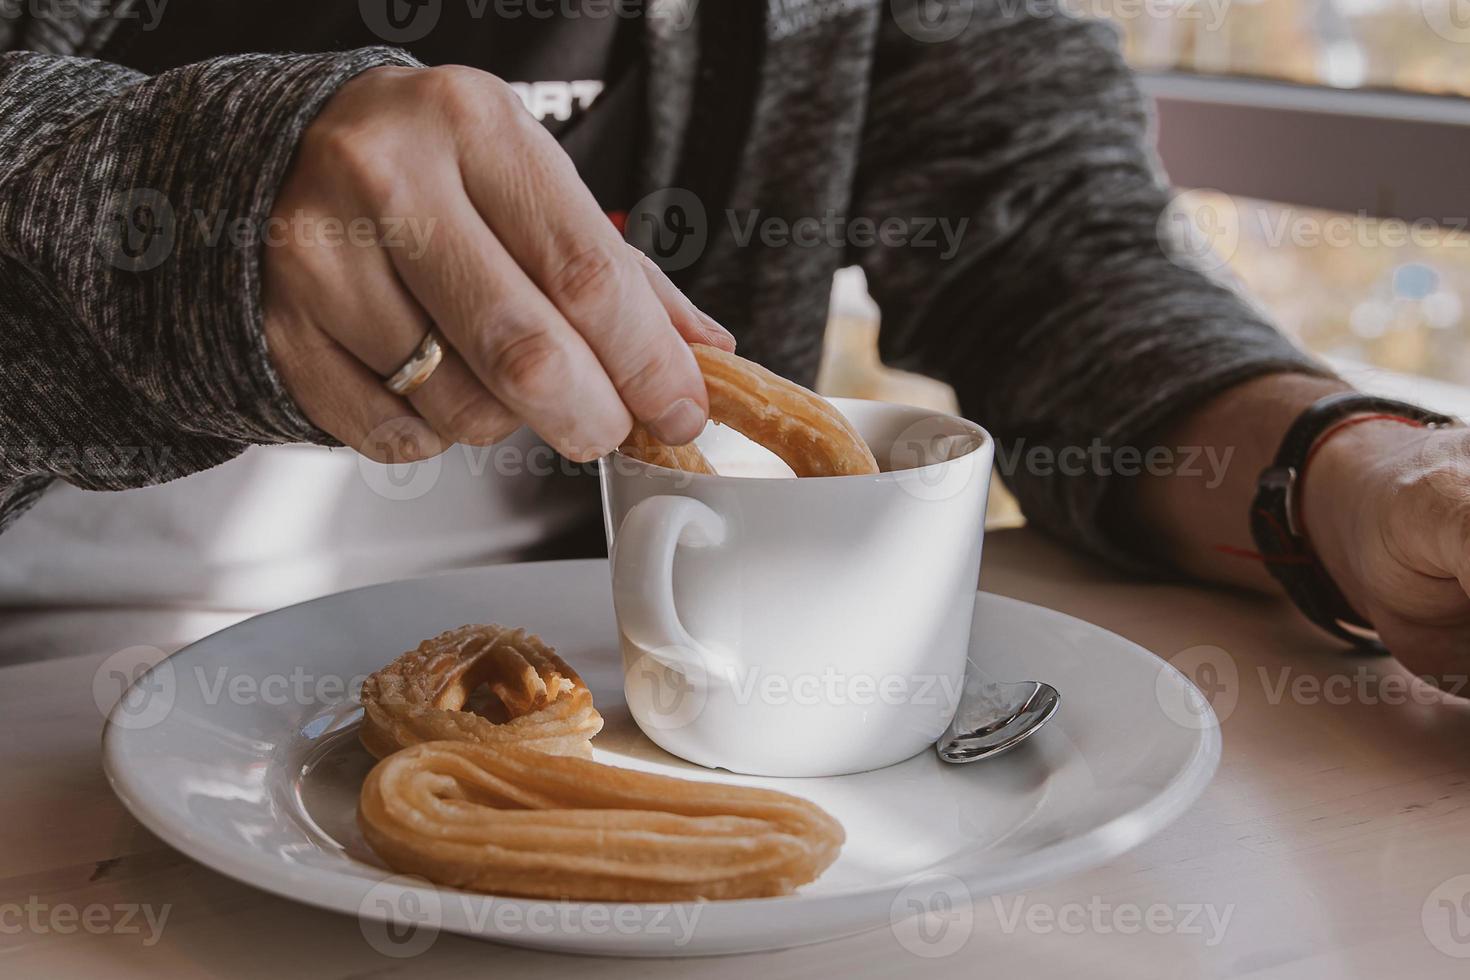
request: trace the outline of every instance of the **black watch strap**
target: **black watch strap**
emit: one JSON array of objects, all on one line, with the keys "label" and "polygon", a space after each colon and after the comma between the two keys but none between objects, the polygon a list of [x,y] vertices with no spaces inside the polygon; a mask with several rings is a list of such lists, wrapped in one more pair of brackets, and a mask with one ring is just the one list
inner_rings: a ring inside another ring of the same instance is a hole
[{"label": "black watch strap", "polygon": [[1251,531],[1265,565],[1305,616],[1320,627],[1366,652],[1385,652],[1381,644],[1359,631],[1371,631],[1373,627],[1353,609],[1317,557],[1298,521],[1298,482],[1314,446],[1331,427],[1349,416],[1368,414],[1390,415],[1430,427],[1453,425],[1456,419],[1399,401],[1350,391],[1323,397],[1300,414],[1284,436],[1273,464],[1262,472],[1251,510]]}]

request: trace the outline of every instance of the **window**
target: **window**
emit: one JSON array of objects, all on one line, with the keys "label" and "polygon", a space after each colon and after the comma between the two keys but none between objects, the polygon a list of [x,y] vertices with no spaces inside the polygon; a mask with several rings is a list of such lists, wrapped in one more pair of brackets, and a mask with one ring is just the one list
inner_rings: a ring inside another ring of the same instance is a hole
[{"label": "window", "polygon": [[1130,58],[1138,67],[1171,69],[1141,73],[1141,85],[1156,103],[1158,153],[1173,183],[1184,190],[1171,217],[1192,222],[1198,233],[1216,238],[1217,251],[1249,295],[1304,347],[1324,357],[1362,387],[1419,401],[1451,414],[1470,414],[1470,204],[1463,175],[1470,152],[1470,46],[1470,0],[1266,0],[1256,3],[1227,2],[1213,30],[1199,17],[1185,30],[1172,23],[1179,15],[1120,21]]},{"label": "window", "polygon": [[1470,387],[1470,231],[1423,221],[1415,223],[1236,198],[1213,192],[1189,192],[1177,199],[1175,219],[1190,222],[1197,239],[1213,242],[1213,254],[1230,268],[1248,295],[1267,309],[1277,323],[1305,347],[1339,363],[1370,365]]},{"label": "window", "polygon": [[[1285,331],[1364,388],[1470,417],[1470,202],[1465,175],[1470,140],[1470,0],[1070,0],[1069,9],[1111,19],[1120,29],[1125,51],[1157,108],[1159,156],[1180,194],[1170,219],[1184,220],[1216,247],[1220,263]],[[953,410],[952,392],[881,367],[874,348],[876,313],[862,303],[860,277],[840,279],[821,383],[830,392],[900,400]],[[1002,498],[992,516],[1014,517],[1013,505]]]},{"label": "window", "polygon": [[1470,97],[1470,4],[1463,0],[1105,0],[1087,0],[1082,9],[1093,5],[1122,29],[1129,61],[1140,69],[1184,71],[1216,75],[1240,75],[1343,88],[1379,88]]}]

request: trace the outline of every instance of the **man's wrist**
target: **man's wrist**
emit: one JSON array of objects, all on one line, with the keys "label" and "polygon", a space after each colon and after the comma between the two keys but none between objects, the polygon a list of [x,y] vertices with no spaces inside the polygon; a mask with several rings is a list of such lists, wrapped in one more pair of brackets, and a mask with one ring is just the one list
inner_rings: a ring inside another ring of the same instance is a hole
[{"label": "man's wrist", "polygon": [[1336,431],[1321,443],[1299,479],[1300,527],[1322,564],[1347,599],[1360,614],[1365,614],[1361,571],[1352,542],[1361,540],[1359,525],[1373,516],[1378,510],[1377,496],[1391,490],[1395,463],[1410,448],[1428,437],[1428,429],[1388,418],[1371,418]]},{"label": "man's wrist", "polygon": [[1379,586],[1403,560],[1392,557],[1385,519],[1397,484],[1393,470],[1414,454],[1402,451],[1412,440],[1397,441],[1378,426],[1382,421],[1412,432],[1452,424],[1454,419],[1406,402],[1347,391],[1321,399],[1304,410],[1290,426],[1269,466],[1262,471],[1250,512],[1252,534],[1266,567],[1305,616],[1324,630],[1360,648],[1382,653],[1384,647],[1370,635],[1377,622],[1365,586]]},{"label": "man's wrist", "polygon": [[1261,562],[1239,557],[1255,549],[1248,518],[1259,475],[1271,462],[1285,433],[1301,412],[1325,396],[1352,389],[1335,377],[1286,372],[1255,377],[1224,391],[1176,423],[1161,436],[1166,444],[1209,448],[1230,461],[1223,479],[1212,483],[1175,476],[1151,477],[1140,481],[1133,502],[1136,524],[1152,529],[1166,559],[1181,570],[1205,579],[1266,591],[1278,587]]}]

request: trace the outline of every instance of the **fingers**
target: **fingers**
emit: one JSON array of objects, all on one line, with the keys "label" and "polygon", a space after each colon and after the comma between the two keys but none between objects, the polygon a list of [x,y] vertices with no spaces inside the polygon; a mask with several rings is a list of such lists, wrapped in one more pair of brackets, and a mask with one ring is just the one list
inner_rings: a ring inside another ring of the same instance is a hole
[{"label": "fingers", "polygon": [[[410,250],[383,245],[337,250],[290,245],[271,251],[264,274],[269,318],[311,324],[306,352],[284,355],[316,366],[287,387],[320,426],[357,446],[387,417],[405,418],[401,447],[369,447],[369,453],[423,455],[450,441],[483,443],[497,440],[524,422],[572,460],[586,461],[617,448],[639,418],[666,444],[685,444],[704,429],[708,397],[689,342],[732,350],[733,340],[615,232],[553,138],[528,114],[507,85],[480,71],[452,68],[372,72],[345,87],[308,129],[272,214],[334,215],[333,222],[363,217],[382,222],[413,222],[432,231]],[[405,402],[380,384],[413,355],[434,324],[451,347],[432,377]]]},{"label": "fingers", "polygon": [[1442,623],[1428,626],[1382,610],[1374,610],[1373,620],[1383,642],[1400,662],[1416,676],[1450,694],[1463,698],[1470,697],[1470,622]]},{"label": "fingers", "polygon": [[706,344],[733,353],[736,347],[735,337],[716,321],[695,306],[652,259],[631,245],[636,260],[640,264],[651,287],[671,319],[672,324],[686,342]]},{"label": "fingers", "polygon": [[[407,463],[431,458],[447,448],[447,444],[404,400],[391,394],[363,363],[321,331],[307,324],[289,328],[278,325],[270,330],[273,359],[285,385],[294,393],[299,408],[313,424],[362,454],[380,463]],[[306,379],[332,378],[331,385],[306,383]]]},{"label": "fingers", "polygon": [[555,140],[511,98],[492,102],[483,125],[463,130],[465,187],[474,206],[509,255],[592,350],[629,411],[668,444],[686,444],[702,431],[709,411],[703,381],[693,357],[640,264],[606,218]]},{"label": "fingers", "polygon": [[503,441],[520,428],[521,420],[496,397],[488,391],[458,353],[451,348],[445,351],[443,361],[424,385],[408,399],[423,417],[443,436],[450,441],[472,446],[487,446]]},{"label": "fingers", "polygon": [[583,338],[518,267],[467,200],[456,194],[442,194],[430,209],[442,219],[424,254],[416,259],[396,251],[390,257],[399,276],[462,357],[469,370],[509,410],[570,459],[586,462],[613,450],[631,430],[632,419],[604,369]]},{"label": "fingers", "polygon": [[[358,250],[338,273],[346,287],[333,300],[334,309],[314,310],[316,318],[381,379],[393,375],[417,350],[434,323],[399,279],[387,254],[380,248]],[[519,428],[519,419],[485,387],[451,346],[429,379],[407,399],[446,442],[485,446],[503,440]]]}]

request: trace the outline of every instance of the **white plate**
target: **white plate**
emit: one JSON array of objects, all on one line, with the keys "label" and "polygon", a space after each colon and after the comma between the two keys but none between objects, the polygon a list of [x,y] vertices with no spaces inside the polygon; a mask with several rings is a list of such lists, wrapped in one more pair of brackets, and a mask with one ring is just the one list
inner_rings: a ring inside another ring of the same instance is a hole
[{"label": "white plate", "polygon": [[[946,766],[931,751],[885,770],[828,779],[759,779],[697,769],[665,754],[636,731],[623,705],[617,641],[605,562],[581,561],[486,568],[346,592],[254,618],[184,649],[143,676],[113,712],[103,737],[105,769],[119,798],[151,831],[189,856],[235,878],[295,900],[360,916],[365,935],[388,951],[407,952],[438,928],[531,947],[612,955],[700,955],[784,948],[906,922],[920,913],[950,914],[987,895],[1024,889],[1101,864],[1145,840],[1187,809],[1208,784],[1218,761],[1221,740],[1207,703],[1182,675],[1143,649],[1088,623],[1016,600],[980,594],[971,655],[994,680],[1045,679],[1063,692],[1063,707],[1048,727],[1010,755],[970,766]],[[596,746],[600,761],[697,778],[775,787],[816,801],[844,823],[849,837],[840,859],[823,877],[793,897],[666,906],[553,903],[477,896],[389,877],[363,843],[353,822],[357,788],[371,761],[353,735],[360,712],[340,691],[427,636],[464,623],[491,621],[523,625],[551,642],[586,678],[608,723]],[[417,931],[394,931],[383,920],[421,925]]]}]

